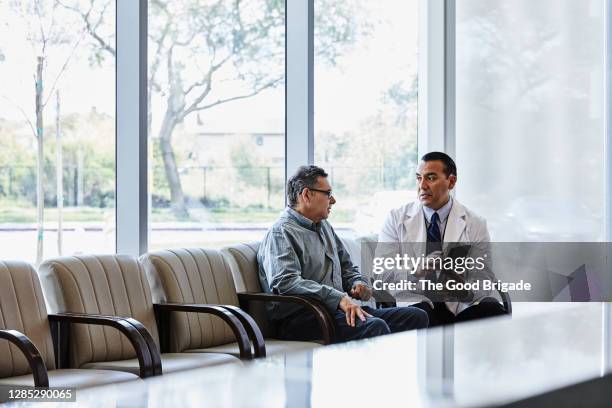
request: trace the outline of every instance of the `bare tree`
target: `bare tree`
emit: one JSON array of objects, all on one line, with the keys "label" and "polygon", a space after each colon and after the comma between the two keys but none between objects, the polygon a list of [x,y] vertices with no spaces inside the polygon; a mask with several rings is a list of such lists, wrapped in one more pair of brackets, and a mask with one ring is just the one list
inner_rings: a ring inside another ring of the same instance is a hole
[{"label": "bare tree", "polygon": [[[44,250],[43,246],[44,238],[44,192],[45,188],[44,177],[44,111],[60,79],[67,69],[77,48],[84,37],[85,30],[76,33],[70,30],[65,21],[60,21],[57,14],[60,9],[58,1],[30,0],[13,0],[10,4],[12,9],[19,18],[19,24],[24,24],[27,28],[27,39],[35,52],[36,56],[34,76],[35,90],[34,118],[22,107],[17,106],[29,125],[37,142],[37,190],[36,194],[37,210],[37,250],[36,263],[38,264],[42,261]],[[51,50],[63,47],[68,47],[68,54],[58,65],[50,59]],[[47,91],[45,85],[45,73],[50,64],[54,65],[54,76]]]},{"label": "bare tree", "polygon": [[[253,97],[268,89],[277,87],[284,82],[284,30],[285,2],[281,0],[248,1],[244,0],[189,0],[173,1],[151,0],[149,4],[149,54],[148,131],[152,133],[153,97],[162,100],[164,108],[157,134],[165,174],[170,190],[173,211],[178,219],[185,219],[189,217],[172,142],[176,127],[188,117],[221,105]],[[328,41],[321,42],[318,52],[325,60],[333,63],[335,56],[356,38],[356,24],[341,2],[326,1],[325,6],[330,17],[322,21],[322,32],[327,34]],[[108,10],[109,0],[90,0],[87,8],[63,0],[62,5],[78,14],[91,38],[95,54],[100,59],[105,55],[115,58],[116,54],[111,35],[103,33],[104,10]]]},{"label": "bare tree", "polygon": [[60,99],[60,92],[58,89],[56,92],[56,150],[56,195],[57,199],[58,221],[57,243],[58,253],[61,256],[63,252],[63,154],[61,132]]}]

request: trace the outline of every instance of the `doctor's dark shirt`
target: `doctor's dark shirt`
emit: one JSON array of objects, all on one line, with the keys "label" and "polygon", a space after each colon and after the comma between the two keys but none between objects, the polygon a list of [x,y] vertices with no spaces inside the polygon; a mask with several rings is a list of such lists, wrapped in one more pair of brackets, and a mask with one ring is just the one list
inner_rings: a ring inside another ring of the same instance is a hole
[{"label": "doctor's dark shirt", "polygon": [[[263,291],[284,295],[305,295],[323,302],[331,312],[336,310],[342,297],[358,282],[365,284],[357,267],[351,260],[347,250],[328,222],[324,220],[316,224],[292,209],[288,207],[266,234],[259,248],[257,256],[259,268],[259,277]],[[276,321],[284,318],[301,310],[301,306],[294,304],[274,302],[268,302],[267,307],[270,318]]]}]

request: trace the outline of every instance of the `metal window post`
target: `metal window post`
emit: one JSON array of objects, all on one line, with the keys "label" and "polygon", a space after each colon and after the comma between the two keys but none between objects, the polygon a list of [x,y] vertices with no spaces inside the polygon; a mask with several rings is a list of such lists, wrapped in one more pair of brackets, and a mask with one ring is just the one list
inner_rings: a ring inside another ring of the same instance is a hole
[{"label": "metal window post", "polygon": [[418,106],[418,153],[419,157],[430,151],[443,151],[454,157],[455,153],[455,0],[419,0],[419,46],[418,53],[419,57]]},{"label": "metal window post", "polygon": [[[604,30],[605,34],[604,47],[604,117],[605,135],[604,150],[605,158],[604,169],[605,167],[604,184],[605,193],[604,214],[605,242],[612,242],[612,0],[604,0]],[[612,347],[611,338],[612,330],[611,326],[612,314],[612,304],[604,302],[602,304],[602,363],[601,365],[602,375],[609,373],[612,368]],[[610,288],[604,288],[604,293],[608,294],[611,292]]]},{"label": "metal window post", "polygon": [[138,255],[147,251],[148,239],[147,141],[147,0],[137,0],[133,1],[116,1],[116,215],[116,253]]},{"label": "metal window post", "polygon": [[286,0],[286,56],[285,69],[286,93],[285,97],[286,107],[285,132],[286,136],[285,151],[285,180],[301,165],[314,163],[314,108],[313,95],[314,83],[314,0]]}]

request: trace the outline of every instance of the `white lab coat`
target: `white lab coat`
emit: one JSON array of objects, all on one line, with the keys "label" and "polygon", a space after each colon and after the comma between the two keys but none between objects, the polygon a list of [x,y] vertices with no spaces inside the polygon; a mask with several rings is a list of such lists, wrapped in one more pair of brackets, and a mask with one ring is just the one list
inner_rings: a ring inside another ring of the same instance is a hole
[{"label": "white lab coat", "polygon": [[[418,200],[393,210],[388,215],[378,237],[379,243],[399,243],[392,251],[400,251],[414,257],[424,254],[427,235],[425,218],[422,205]],[[490,255],[489,244],[490,238],[486,224],[486,220],[469,210],[453,198],[453,204],[447,220],[443,238],[443,251],[447,252],[449,247],[457,243],[468,243],[478,248],[479,253],[486,253]],[[474,298],[470,303],[452,302],[446,302],[450,311],[456,314],[477,303],[484,297],[490,296],[490,291],[481,290],[474,293]],[[422,293],[410,292],[409,296],[405,293],[400,297],[412,303],[425,301],[432,303]],[[477,279],[494,279],[490,270],[490,257],[488,267],[483,271],[466,277],[467,282]],[[392,256],[391,245],[378,245],[375,256]],[[395,273],[391,279],[397,281],[404,275]],[[396,297],[399,293],[393,293]]]}]

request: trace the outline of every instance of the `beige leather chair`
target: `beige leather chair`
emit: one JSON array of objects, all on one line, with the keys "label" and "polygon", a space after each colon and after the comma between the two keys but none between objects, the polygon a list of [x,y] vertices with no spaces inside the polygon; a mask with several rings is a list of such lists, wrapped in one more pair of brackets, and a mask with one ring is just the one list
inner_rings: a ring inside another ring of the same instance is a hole
[{"label": "beige leather chair", "polygon": [[[249,333],[250,339],[253,343],[255,357],[285,353],[293,350],[314,348],[319,344],[310,342],[293,342],[270,339],[264,339],[258,326],[252,318],[238,307],[239,303],[231,271],[228,262],[221,252],[211,249],[192,248],[186,249],[165,250],[148,253],[141,258],[151,285],[154,303],[209,304],[220,304],[239,318]],[[174,312],[170,322],[172,337],[170,344],[171,350],[189,352],[218,352],[239,355],[239,347],[225,325],[218,318],[202,316],[191,313]]]},{"label": "beige leather chair", "polygon": [[301,305],[312,313],[318,319],[323,335],[322,344],[331,344],[335,338],[335,330],[332,317],[323,304],[311,298],[300,296],[293,296],[264,293],[260,284],[258,272],[257,253],[260,242],[252,242],[227,246],[221,250],[228,261],[238,295],[240,306],[251,315],[258,324],[266,339],[266,343],[271,345],[276,335],[274,325],[268,320],[265,303],[269,301],[295,303]]},{"label": "beige leather chair", "polygon": [[[118,371],[71,369],[56,369],[54,346],[51,333],[48,315],[39,280],[34,268],[25,262],[13,261],[0,261],[0,357],[0,385],[34,386],[41,387],[67,387],[82,388],[90,386],[101,385],[138,379],[137,375]],[[130,343],[126,343],[125,348],[132,349]],[[143,348],[148,351],[146,344],[142,343]],[[112,333],[119,338],[119,332]]]},{"label": "beige leather chair", "polygon": [[[125,317],[136,326],[147,341],[155,369],[155,374],[170,372],[225,363],[240,362],[234,356],[221,354],[169,353],[159,354],[159,336],[150,289],[141,264],[135,257],[124,255],[80,255],[76,256],[56,258],[46,261],[40,266],[39,271],[50,307],[53,311],[109,315]],[[69,364],[73,367],[128,371],[133,373],[138,371],[138,362],[133,351],[122,338],[107,329],[85,325],[80,325],[71,331]],[[207,311],[221,315],[227,320],[237,321],[228,311]],[[241,333],[248,343],[248,339],[242,327]]]}]

